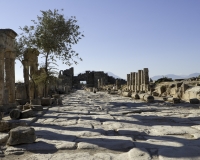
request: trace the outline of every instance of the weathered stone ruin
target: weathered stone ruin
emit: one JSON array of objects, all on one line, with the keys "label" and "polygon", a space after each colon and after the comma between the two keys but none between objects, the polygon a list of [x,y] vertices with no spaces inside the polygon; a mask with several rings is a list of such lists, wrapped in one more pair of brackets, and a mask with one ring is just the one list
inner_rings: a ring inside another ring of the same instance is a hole
[{"label": "weathered stone ruin", "polygon": [[197,104],[199,103],[200,95],[200,82],[198,79],[194,78],[193,79],[189,78],[191,79],[181,80],[176,80],[169,82],[152,83],[152,95],[154,96],[163,97],[164,100],[167,100],[174,103],[180,103],[180,100],[188,102],[195,104]]},{"label": "weathered stone ruin", "polygon": [[35,132],[34,128],[26,126],[19,126],[15,128],[14,128],[9,131],[9,137],[7,141],[7,145],[13,146],[14,145],[29,143],[31,143],[35,142],[36,138]]},{"label": "weathered stone ruin", "polygon": [[64,70],[65,71],[61,70],[59,72],[58,79],[57,92],[60,93],[68,93],[69,91],[73,86],[74,73],[74,69],[72,66],[71,68]]},{"label": "weathered stone ruin", "polygon": [[108,75],[102,71],[86,71],[85,73],[81,73],[78,75],[74,77],[74,84],[79,84],[81,80],[82,81],[86,81],[86,87],[92,87],[99,88],[99,87],[104,85],[108,83]]},{"label": "weathered stone ruin", "polygon": [[129,74],[127,74],[127,89],[130,91],[138,93],[139,92],[148,92],[149,90],[149,73],[148,68],[144,68],[143,70],[138,70],[138,72],[132,72]]},{"label": "weathered stone ruin", "polygon": [[14,45],[14,40],[17,35],[17,33],[10,29],[0,29],[0,106],[6,110],[8,106],[11,107],[15,106],[15,59],[16,55]]},{"label": "weathered stone ruin", "polygon": [[151,95],[150,94],[149,77],[149,73],[148,68],[144,68],[143,70],[138,70],[138,72],[132,72],[129,74],[127,74],[127,87],[122,91],[122,95],[125,97],[131,97],[135,99],[140,99],[145,101],[149,103],[154,102],[154,97]]}]

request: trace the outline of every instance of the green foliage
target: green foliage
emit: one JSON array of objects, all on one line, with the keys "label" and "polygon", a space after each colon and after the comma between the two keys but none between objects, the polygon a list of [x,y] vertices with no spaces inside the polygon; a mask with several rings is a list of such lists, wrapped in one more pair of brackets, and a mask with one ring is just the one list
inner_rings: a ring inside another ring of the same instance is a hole
[{"label": "green foliage", "polygon": [[169,82],[174,81],[172,79],[164,76],[163,77],[155,81],[155,85],[156,84],[163,82]]},{"label": "green foliage", "polygon": [[41,11],[42,15],[43,16],[37,16],[37,21],[33,20],[31,21],[35,24],[34,25],[21,27],[20,28],[23,32],[20,38],[19,37],[19,42],[25,45],[26,47],[31,48],[35,48],[39,49],[46,59],[45,64],[47,69],[47,60],[56,62],[57,57],[60,61],[61,59],[64,64],[71,65],[71,61],[77,64],[77,61],[73,60],[75,56],[81,60],[83,60],[77,56],[80,55],[74,51],[72,47],[72,45],[77,44],[81,38],[85,36],[79,31],[80,27],[77,23],[76,17],[73,16],[68,19],[65,19],[64,15],[58,13],[58,10],[54,9],[54,11],[49,10],[47,11]]}]

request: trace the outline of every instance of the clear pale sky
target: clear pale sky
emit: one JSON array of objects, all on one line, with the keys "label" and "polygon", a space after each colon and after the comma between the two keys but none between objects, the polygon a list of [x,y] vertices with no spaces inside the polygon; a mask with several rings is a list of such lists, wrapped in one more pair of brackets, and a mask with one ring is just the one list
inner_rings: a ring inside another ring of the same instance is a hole
[{"label": "clear pale sky", "polygon": [[[150,77],[157,75],[175,74],[180,75],[185,75],[196,72],[200,72],[200,0],[31,0],[0,0],[0,29],[9,28],[20,34],[19,26],[32,25],[32,20],[37,20],[37,15],[41,15],[40,10],[57,9],[64,9],[63,14],[67,17],[76,16],[81,29],[85,36],[74,48],[80,55],[83,61],[79,61],[79,65],[73,65],[76,74],[85,70],[104,71],[109,71],[125,79],[127,74],[148,67]],[[16,80],[23,80],[23,69],[19,61],[16,61]],[[70,67],[58,62],[60,71]],[[43,60],[39,58],[39,63]]]}]

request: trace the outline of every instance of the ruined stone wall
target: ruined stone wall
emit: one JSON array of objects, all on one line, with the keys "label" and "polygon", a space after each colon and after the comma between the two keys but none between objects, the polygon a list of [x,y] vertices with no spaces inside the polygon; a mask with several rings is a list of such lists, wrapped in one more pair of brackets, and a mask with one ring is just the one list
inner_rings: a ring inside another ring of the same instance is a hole
[{"label": "ruined stone wall", "polygon": [[68,69],[67,69],[63,71],[62,69],[59,73],[58,79],[59,78],[58,82],[58,86],[57,86],[59,91],[64,92],[66,85],[68,88],[72,88],[73,87],[74,75],[74,68],[72,67]]}]

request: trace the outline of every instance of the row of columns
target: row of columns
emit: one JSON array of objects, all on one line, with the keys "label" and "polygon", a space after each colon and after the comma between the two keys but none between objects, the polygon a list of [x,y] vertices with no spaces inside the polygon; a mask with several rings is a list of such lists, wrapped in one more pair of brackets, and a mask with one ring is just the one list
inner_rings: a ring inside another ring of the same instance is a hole
[{"label": "row of columns", "polygon": [[3,106],[1,105],[15,104],[15,61],[16,55],[14,47],[14,40],[17,35],[13,30],[9,29],[0,29],[0,105]]},{"label": "row of columns", "polygon": [[149,87],[149,73],[148,68],[144,68],[143,70],[138,70],[138,72],[132,72],[129,74],[127,74],[127,82],[128,90],[134,91],[136,92],[143,91],[147,92]]}]

